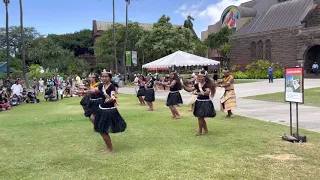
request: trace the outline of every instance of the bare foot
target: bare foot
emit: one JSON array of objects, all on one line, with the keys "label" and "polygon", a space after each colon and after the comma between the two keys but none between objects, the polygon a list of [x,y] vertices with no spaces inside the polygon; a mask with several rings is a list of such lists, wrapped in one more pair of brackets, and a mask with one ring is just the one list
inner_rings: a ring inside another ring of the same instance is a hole
[{"label": "bare foot", "polygon": [[148,109],[148,111],[155,111],[152,109]]},{"label": "bare foot", "polygon": [[108,153],[112,153],[113,151],[113,149],[106,148],[106,149],[101,150],[101,152]]},{"label": "bare foot", "polygon": [[208,135],[208,131],[207,131],[202,134],[204,135]]},{"label": "bare foot", "polygon": [[175,119],[180,119],[181,117],[180,116],[176,116]]},{"label": "bare foot", "polygon": [[175,119],[176,117],[177,116],[172,116],[172,119]]},{"label": "bare foot", "polygon": [[191,112],[194,110],[190,109],[187,111]]},{"label": "bare foot", "polygon": [[197,136],[201,136],[201,132],[198,132],[194,135]]}]

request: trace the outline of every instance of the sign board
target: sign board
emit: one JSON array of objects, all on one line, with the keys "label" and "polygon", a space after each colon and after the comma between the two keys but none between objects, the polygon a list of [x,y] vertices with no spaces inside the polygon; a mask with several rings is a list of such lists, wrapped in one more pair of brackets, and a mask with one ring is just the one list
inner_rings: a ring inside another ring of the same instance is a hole
[{"label": "sign board", "polygon": [[126,51],[126,66],[131,66],[131,51]]},{"label": "sign board", "polygon": [[303,104],[304,102],[304,80],[303,73],[304,71],[302,67],[287,67],[289,68],[285,68],[285,101],[288,102],[299,103]]},{"label": "sign board", "polygon": [[135,66],[137,66],[137,51],[132,51],[132,64]]}]

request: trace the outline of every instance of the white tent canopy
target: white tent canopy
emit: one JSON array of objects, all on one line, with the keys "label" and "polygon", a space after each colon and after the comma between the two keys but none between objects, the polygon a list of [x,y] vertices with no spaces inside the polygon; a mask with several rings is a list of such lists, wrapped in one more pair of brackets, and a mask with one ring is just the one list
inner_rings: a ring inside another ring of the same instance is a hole
[{"label": "white tent canopy", "polygon": [[174,53],[157,60],[154,61],[143,65],[142,68],[160,68],[176,66],[178,67],[185,66],[200,66],[219,65],[220,63],[221,62],[198,56],[184,52],[180,51],[178,51]]}]

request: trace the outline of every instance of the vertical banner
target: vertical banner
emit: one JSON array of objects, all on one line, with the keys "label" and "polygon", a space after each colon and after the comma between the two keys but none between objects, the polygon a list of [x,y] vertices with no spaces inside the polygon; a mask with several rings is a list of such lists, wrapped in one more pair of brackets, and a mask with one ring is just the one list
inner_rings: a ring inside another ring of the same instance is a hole
[{"label": "vertical banner", "polygon": [[135,66],[137,66],[137,51],[132,51],[132,64]]},{"label": "vertical banner", "polygon": [[302,67],[294,67],[290,68],[286,68],[285,71],[285,101],[288,102],[300,103],[303,104],[304,102],[304,81],[303,72],[304,72]]},{"label": "vertical banner", "polygon": [[130,67],[131,65],[131,51],[126,51],[126,66]]}]

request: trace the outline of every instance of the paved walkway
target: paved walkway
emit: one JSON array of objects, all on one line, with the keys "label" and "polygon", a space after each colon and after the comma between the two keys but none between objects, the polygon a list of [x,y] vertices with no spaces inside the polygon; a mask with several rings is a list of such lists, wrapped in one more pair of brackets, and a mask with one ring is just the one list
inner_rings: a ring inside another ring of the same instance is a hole
[{"label": "paved walkway", "polygon": [[[250,83],[240,84],[236,84],[235,88],[237,96],[237,108],[234,112],[235,114],[257,119],[272,122],[289,125],[289,103],[279,103],[246,99],[243,98],[245,97],[266,94],[284,91],[284,79],[279,79],[275,80],[273,84],[270,84],[266,81]],[[315,107],[300,105],[299,108],[299,127],[320,133],[320,107]],[[305,89],[317,87],[320,87],[320,80],[316,79],[305,79]],[[219,100],[225,90],[218,88],[214,104],[217,110],[221,109],[220,108]],[[135,88],[121,88],[119,93],[135,94]],[[184,103],[187,103],[190,97],[189,93],[185,91],[181,91],[181,93]],[[156,99],[166,99],[168,92],[160,92],[156,94]],[[295,126],[295,104],[293,107],[293,123]]]}]

